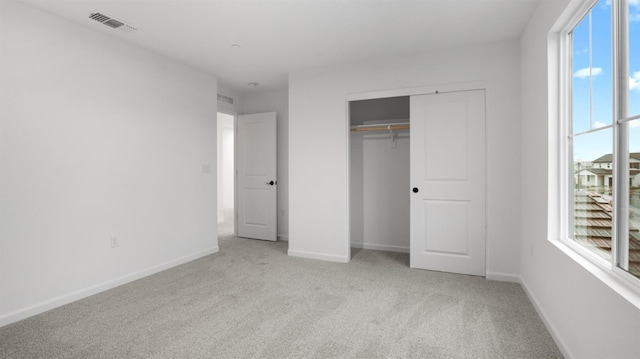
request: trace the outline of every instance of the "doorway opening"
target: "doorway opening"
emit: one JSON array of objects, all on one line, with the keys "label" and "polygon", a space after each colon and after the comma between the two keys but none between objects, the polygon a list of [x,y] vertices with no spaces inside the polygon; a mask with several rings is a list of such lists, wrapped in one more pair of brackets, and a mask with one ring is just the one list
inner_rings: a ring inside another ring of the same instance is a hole
[{"label": "doorway opening", "polygon": [[410,197],[409,193],[410,159],[409,153],[410,145],[409,131],[410,111],[410,96],[396,97],[349,101],[350,139],[350,246],[356,249],[352,254],[358,253],[360,248],[393,252],[409,253],[410,245]]},{"label": "doorway opening", "polygon": [[218,112],[217,115],[217,183],[218,233],[219,237],[231,236],[235,236],[235,116],[229,114]]}]

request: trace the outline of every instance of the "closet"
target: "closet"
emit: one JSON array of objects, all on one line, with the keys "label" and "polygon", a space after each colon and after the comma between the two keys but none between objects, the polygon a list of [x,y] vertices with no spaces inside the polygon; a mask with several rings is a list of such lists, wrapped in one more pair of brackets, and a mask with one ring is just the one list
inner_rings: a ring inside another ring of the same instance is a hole
[{"label": "closet", "polygon": [[410,96],[399,97],[354,101],[349,101],[350,137],[350,213],[351,229],[350,238],[352,247],[409,253],[410,243],[410,154],[409,122],[410,108]]},{"label": "closet", "polygon": [[434,91],[414,92],[410,96],[349,101],[350,143],[350,247],[410,253],[410,267],[474,275],[485,275],[486,217],[486,145],[485,90],[472,88],[455,91]]}]

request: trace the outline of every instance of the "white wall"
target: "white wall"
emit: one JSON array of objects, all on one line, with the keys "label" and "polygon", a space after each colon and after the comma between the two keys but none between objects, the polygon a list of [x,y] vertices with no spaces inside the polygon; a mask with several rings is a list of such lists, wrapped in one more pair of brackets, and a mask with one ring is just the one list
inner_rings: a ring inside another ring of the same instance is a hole
[{"label": "white wall", "polygon": [[218,100],[217,103],[218,111],[229,114],[235,115],[240,113],[243,99],[241,94],[236,91],[232,90],[226,85],[224,83],[218,82],[218,86],[217,93],[224,96],[229,97],[233,99],[233,104],[227,102]]},{"label": "white wall", "polygon": [[289,182],[288,178],[289,158],[288,144],[289,138],[289,97],[287,88],[282,90],[266,91],[245,93],[242,98],[241,114],[249,114],[267,112],[276,112],[277,120],[277,166],[278,196],[277,203],[278,213],[277,217],[278,227],[277,231],[279,239],[287,240],[289,231],[289,220],[288,222],[289,210],[288,202],[289,194]]},{"label": "white wall", "polygon": [[223,200],[223,195],[224,191],[223,182],[223,141],[224,123],[223,119],[225,115],[224,113],[217,113],[216,134],[216,183],[217,187],[216,191],[217,197],[217,223],[224,223]]},{"label": "white wall", "polygon": [[558,218],[555,204],[558,198],[556,182],[558,152],[554,134],[555,118],[549,119],[548,107],[555,100],[554,93],[550,94],[547,79],[557,82],[557,75],[548,69],[547,34],[566,5],[567,1],[542,1],[536,11],[521,39],[521,74],[522,162],[528,165],[521,168],[522,261],[521,270],[522,282],[565,355],[570,358],[640,358],[640,310],[612,290],[548,240],[553,234]]},{"label": "white wall", "polygon": [[[223,173],[224,171],[224,158],[223,154],[225,145],[222,124],[219,124],[217,129],[219,134],[217,147],[218,153],[217,159],[219,163],[217,168],[218,170],[218,177],[217,192],[219,197],[218,204],[218,223],[224,222],[224,208],[231,208],[234,206],[228,207],[228,201],[229,191],[232,191],[232,196],[235,200],[235,195],[233,186],[231,190],[225,185]],[[239,114],[242,102],[242,95],[236,91],[232,90],[225,84],[219,81],[218,82],[217,94],[231,99],[232,103],[220,100],[217,101],[217,107],[219,112],[225,115],[230,115],[235,116]],[[224,202],[227,202],[227,206],[225,206]],[[225,192],[227,195],[225,200]]]},{"label": "white wall", "polygon": [[[0,110],[0,219],[0,325],[8,323],[180,263],[217,251],[216,206],[216,79],[206,74],[14,1],[1,1]],[[110,249],[110,236],[119,237],[119,248]],[[211,173],[202,173],[204,164],[212,167]]]},{"label": "white wall", "polygon": [[234,120],[232,116],[227,116],[224,123],[222,140],[223,144],[223,184],[224,192],[222,197],[224,209],[233,209],[235,204],[235,199],[234,190],[235,184],[234,167]]},{"label": "white wall", "polygon": [[289,172],[290,214],[290,254],[344,262],[349,260],[348,247],[349,234],[348,223],[348,127],[346,98],[348,94],[475,81],[484,81],[487,88],[487,151],[488,155],[487,186],[487,273],[490,277],[516,280],[519,269],[519,176],[520,172],[519,81],[519,48],[517,40],[430,52],[421,56],[377,59],[365,62],[295,71],[290,74]]},{"label": "white wall", "polygon": [[234,129],[235,123],[233,115],[218,112],[217,117],[217,167],[218,223],[224,222],[224,209],[233,209],[235,200],[235,185],[234,164],[235,160],[234,135]]}]

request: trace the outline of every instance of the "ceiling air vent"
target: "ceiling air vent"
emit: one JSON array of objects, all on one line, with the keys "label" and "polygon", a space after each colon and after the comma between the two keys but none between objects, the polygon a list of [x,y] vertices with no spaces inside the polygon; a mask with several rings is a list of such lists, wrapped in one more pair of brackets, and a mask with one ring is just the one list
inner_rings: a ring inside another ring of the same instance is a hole
[{"label": "ceiling air vent", "polygon": [[123,22],[98,12],[90,14],[89,18],[99,22],[114,29],[118,29],[124,32],[133,32],[137,30],[136,28]]},{"label": "ceiling air vent", "polygon": [[225,102],[231,104],[235,103],[234,102],[234,99],[232,97],[224,96],[226,95],[217,94],[217,99],[220,101]]}]

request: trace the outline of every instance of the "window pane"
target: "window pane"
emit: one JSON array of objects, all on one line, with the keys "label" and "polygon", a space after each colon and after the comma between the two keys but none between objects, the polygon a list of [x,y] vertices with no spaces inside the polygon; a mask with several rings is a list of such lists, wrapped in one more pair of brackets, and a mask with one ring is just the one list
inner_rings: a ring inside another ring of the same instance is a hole
[{"label": "window pane", "polygon": [[628,35],[628,44],[629,54],[628,58],[629,70],[629,96],[628,117],[631,117],[640,114],[640,10],[639,3],[630,1],[629,12]]},{"label": "window pane", "polygon": [[573,226],[573,240],[605,259],[611,260],[612,218],[613,203],[612,198],[613,183],[612,128],[577,136],[573,140],[574,175],[572,204],[574,204],[573,213],[574,217]]},{"label": "window pane", "polygon": [[589,19],[587,15],[574,29],[572,33],[572,71],[573,75],[572,88],[572,111],[573,133],[585,131],[590,129],[590,76],[589,65],[590,61],[589,32]]},{"label": "window pane", "polygon": [[596,128],[613,124],[613,117],[612,50],[612,37],[611,6],[606,5],[606,0],[601,0],[592,10],[592,84],[592,128]]},{"label": "window pane", "polygon": [[621,236],[620,241],[620,247],[622,251],[620,261],[621,267],[640,279],[640,120],[631,121],[627,126],[629,145],[629,170],[628,174],[629,178],[629,202],[628,213],[622,214],[622,216],[628,218],[628,236]]},{"label": "window pane", "polygon": [[572,110],[573,134],[613,124],[612,81],[612,52],[611,9],[606,0],[600,0],[572,31],[572,72],[573,76],[572,87]]}]

